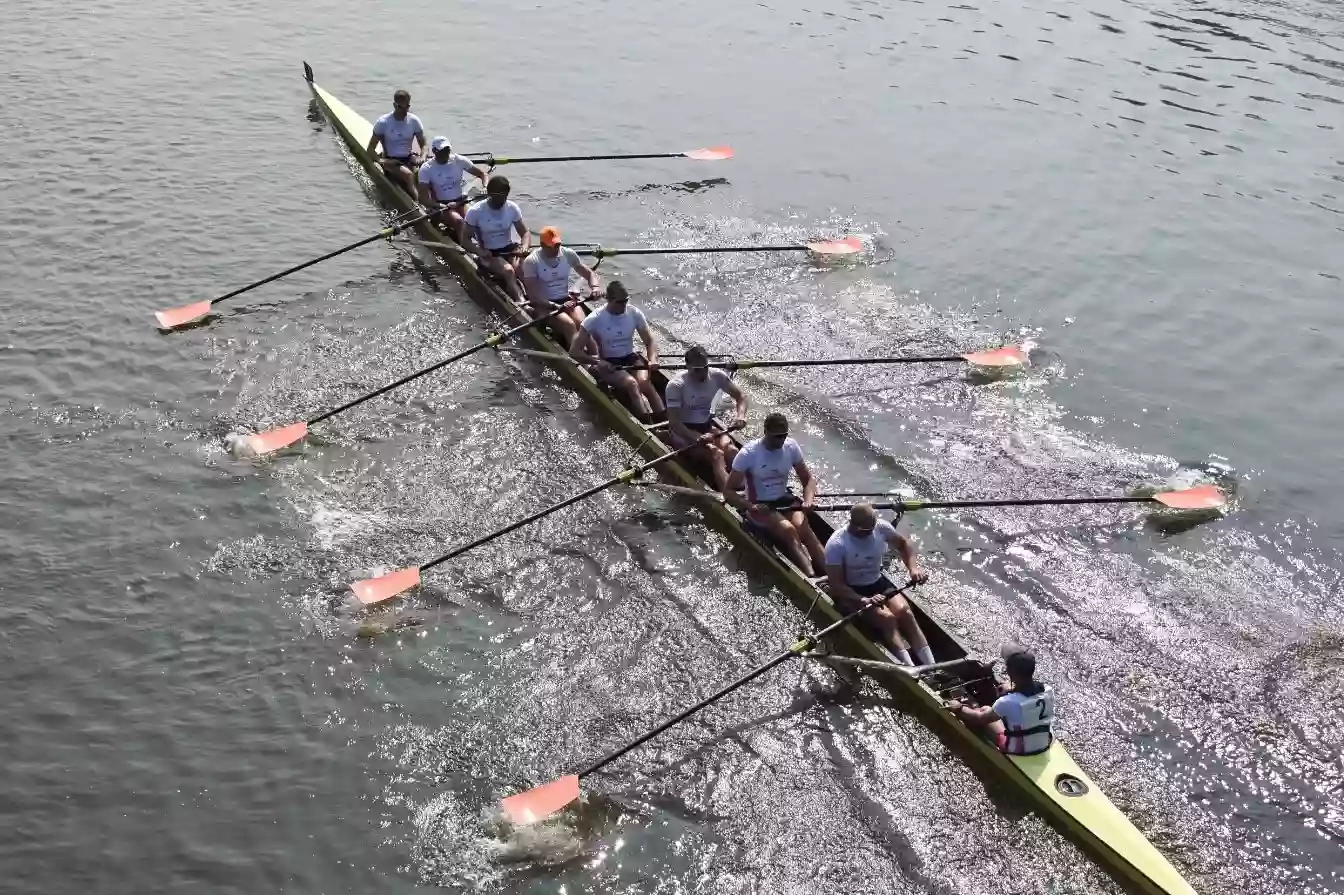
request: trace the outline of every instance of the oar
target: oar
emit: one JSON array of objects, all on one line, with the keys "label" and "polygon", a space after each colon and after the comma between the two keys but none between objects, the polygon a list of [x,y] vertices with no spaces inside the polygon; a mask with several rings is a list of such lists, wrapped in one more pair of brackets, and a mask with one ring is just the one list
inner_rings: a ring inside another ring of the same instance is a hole
[{"label": "oar", "polygon": [[[1026,350],[1017,346],[1006,346],[1001,348],[957,355],[880,357],[876,358],[848,357],[824,359],[782,360],[745,360],[729,359],[721,362],[712,360],[709,365],[733,371],[756,368],[830,366],[935,363],[967,363],[980,366],[1013,366],[1027,364],[1028,356]],[[688,367],[683,363],[659,364],[664,370],[679,370]]]},{"label": "oar", "polygon": [[[947,508],[973,507],[1024,506],[1153,502],[1173,509],[1186,510],[1215,509],[1226,505],[1226,496],[1214,485],[1201,485],[1189,489],[1162,491],[1149,496],[1120,496],[1020,499],[931,501],[914,499],[871,502],[872,508],[907,511]],[[722,495],[713,491],[695,489],[655,482],[639,482],[634,484],[677,495],[722,503]],[[818,494],[818,498],[842,498],[891,497],[891,493],[836,493]],[[815,505],[814,512],[845,512],[855,507],[854,503]]]},{"label": "oar", "polygon": [[542,323],[576,306],[577,302],[569,302],[540,317],[491,336],[480,342],[430,366],[412,373],[353,400],[303,421],[266,431],[248,437],[243,441],[257,456],[279,450],[300,440],[306,436],[311,426],[397,388],[413,380],[438,370],[450,364],[490,347],[496,347],[522,331]]},{"label": "oar", "polygon": [[541,163],[587,161],[632,160],[670,158],[686,158],[705,161],[731,159],[734,155],[734,151],[729,145],[676,152],[566,156],[544,157],[526,157],[520,158],[496,156],[492,153],[462,153],[467,157],[490,166],[524,163]]},{"label": "oar", "polygon": [[350,585],[356,597],[366,606],[386,601],[420,584],[423,572],[493,540],[619,484],[633,480],[649,468],[664,463],[697,448],[699,441],[664,454],[644,464],[633,464],[614,477],[582,492],[505,526],[416,567],[404,568],[376,578],[357,581]]},{"label": "oar", "polygon": [[634,248],[630,249],[598,247],[577,250],[577,254],[595,257],[600,259],[622,255],[660,255],[683,254],[738,253],[780,251],[806,251],[829,256],[850,255],[863,251],[864,245],[859,236],[849,236],[838,240],[810,242],[802,244],[772,245],[754,245],[719,247],[645,248]]},{"label": "oar", "polygon": [[[909,511],[932,509],[973,507],[999,507],[1092,504],[1157,503],[1172,509],[1187,510],[1218,509],[1226,505],[1226,495],[1215,486],[1206,484],[1186,489],[1162,491],[1146,496],[1116,496],[1010,499],[993,499],[940,501],[906,500],[874,502],[870,504],[873,508]],[[815,512],[839,512],[851,510],[856,504],[844,503],[814,506]],[[827,495],[835,498],[846,495]],[[865,495],[847,495],[856,497]]]},{"label": "oar", "polygon": [[523,793],[506,798],[500,803],[504,814],[514,823],[532,823],[545,819],[580,797],[579,781],[611,763],[675,725],[787,661],[809,651],[831,634],[851,624],[869,610],[882,604],[913,586],[912,580],[890,595],[878,595],[865,599],[858,608],[815,634],[803,636],[783,652],[643,735],[574,773]]},{"label": "oar", "polygon": [[434,211],[420,214],[406,221],[394,224],[356,242],[287,269],[212,299],[174,308],[158,311],[155,315],[161,327],[165,329],[173,329],[202,318],[209,314],[213,305],[237,296],[378,240],[390,238],[438,213]]}]

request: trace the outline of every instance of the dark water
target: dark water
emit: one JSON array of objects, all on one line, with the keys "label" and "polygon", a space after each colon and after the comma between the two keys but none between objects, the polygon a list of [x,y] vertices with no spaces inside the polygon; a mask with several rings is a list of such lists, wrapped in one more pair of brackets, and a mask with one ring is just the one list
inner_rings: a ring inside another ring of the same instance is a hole
[{"label": "dark water", "polygon": [[1227,520],[1166,537],[1126,510],[991,511],[911,520],[935,577],[931,607],[979,651],[1011,634],[1036,644],[1063,698],[1061,725],[1070,749],[1202,892],[1344,892],[1344,624],[1338,331],[1344,322],[1344,14],[1330,2],[1023,5],[849,2],[818,9],[773,4],[168,4],[38,3],[6,9],[0,49],[3,336],[1,340],[5,756],[0,875],[12,891],[409,891],[423,887],[549,892],[1112,892],[1114,887],[1067,842],[980,780],[878,691],[842,692],[817,668],[786,668],[613,767],[574,823],[502,840],[487,813],[496,798],[572,768],[776,650],[798,630],[799,615],[687,507],[647,493],[613,492],[439,569],[414,605],[435,624],[405,636],[359,641],[333,606],[358,570],[414,563],[613,473],[628,452],[547,370],[484,355],[334,420],[302,454],[263,464],[233,459],[220,446],[231,429],[290,422],[479,340],[491,323],[430,258],[380,243],[248,295],[212,326],[164,338],[152,326],[152,310],[210,296],[370,233],[383,220],[325,126],[310,120],[298,61],[309,59],[325,86],[371,117],[404,85],[429,126],[469,152],[657,151],[731,142],[733,162],[519,167],[510,171],[530,222],[610,245],[763,242],[863,231],[875,246],[863,265],[824,270],[778,255],[615,264],[668,332],[752,357],[934,351],[1029,339],[1038,345],[1031,377],[981,386],[936,369],[782,372],[743,378],[756,405],[790,411],[829,490],[907,487],[946,497],[1116,492],[1217,460],[1239,495]]}]

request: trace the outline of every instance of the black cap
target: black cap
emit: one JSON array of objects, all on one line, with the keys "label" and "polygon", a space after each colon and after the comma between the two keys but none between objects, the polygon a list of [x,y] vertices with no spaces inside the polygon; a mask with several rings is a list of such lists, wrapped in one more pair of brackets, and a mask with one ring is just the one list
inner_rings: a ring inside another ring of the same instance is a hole
[{"label": "black cap", "polygon": [[1034,674],[1036,663],[1036,658],[1033,652],[1015,642],[1004,643],[1001,649],[1001,656],[1009,673],[1021,677],[1031,678]]}]

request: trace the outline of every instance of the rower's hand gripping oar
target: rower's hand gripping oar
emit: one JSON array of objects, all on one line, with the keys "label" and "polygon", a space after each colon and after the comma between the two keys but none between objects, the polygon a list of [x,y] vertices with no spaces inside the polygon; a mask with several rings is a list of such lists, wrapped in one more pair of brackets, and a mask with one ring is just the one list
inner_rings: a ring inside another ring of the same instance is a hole
[{"label": "rower's hand gripping oar", "polygon": [[[1000,348],[955,355],[927,356],[900,356],[871,358],[851,357],[824,359],[775,360],[732,359],[721,361],[711,359],[710,366],[734,371],[758,368],[831,366],[897,364],[942,363],[968,363],[976,366],[997,367],[1020,366],[1028,363],[1028,354],[1024,347],[1016,346],[1005,346]],[[663,370],[679,370],[688,368],[685,363],[659,364]]]},{"label": "rower's hand gripping oar", "polygon": [[590,249],[576,249],[577,254],[601,259],[623,255],[655,255],[737,253],[783,251],[805,251],[820,255],[831,256],[853,255],[864,250],[864,243],[859,236],[849,236],[837,240],[821,241],[799,244],[775,245],[757,245],[714,247],[635,248],[627,249],[598,246]]},{"label": "rower's hand gripping oar", "polygon": [[410,374],[359,397],[308,419],[247,437],[243,442],[257,455],[271,453],[293,444],[306,436],[311,426],[397,388],[413,380],[433,372],[487,348],[498,347],[518,333],[542,323],[576,306],[579,302],[571,301],[557,307],[545,315],[491,336],[483,341],[434,364]]},{"label": "rower's hand gripping oar", "polygon": [[645,463],[633,464],[612,478],[551,506],[505,526],[416,567],[405,568],[377,578],[356,581],[351,586],[356,597],[365,605],[372,605],[386,601],[420,584],[423,572],[465,553],[488,542],[532,523],[619,484],[633,481],[647,469],[674,459],[691,451],[699,445],[699,441],[664,454]]},{"label": "rower's hand gripping oar", "polygon": [[510,164],[592,161],[634,160],[672,158],[685,158],[704,161],[724,160],[733,158],[735,152],[729,145],[676,152],[592,155],[541,157],[524,157],[520,158],[497,156],[492,153],[462,153],[477,164],[485,164],[492,167]]},{"label": "rower's hand gripping oar", "polygon": [[254,282],[212,299],[174,308],[157,311],[155,315],[161,328],[172,329],[185,325],[208,315],[214,305],[222,302],[320,263],[381,239],[389,239],[440,212],[436,211],[422,213],[408,220],[395,223],[369,236],[353,243]]},{"label": "rower's hand gripping oar", "polygon": [[[873,502],[869,505],[875,509],[910,511],[928,509],[1093,504],[1153,503],[1177,510],[1209,510],[1222,508],[1226,503],[1226,495],[1214,485],[1206,484],[1186,489],[1162,491],[1146,496],[1108,496],[1018,499],[983,499],[938,501],[906,500]],[[854,503],[815,505],[815,512],[842,512],[852,510]],[[827,497],[861,497],[866,495],[846,495],[834,494]]]},{"label": "rower's hand gripping oar", "polygon": [[815,634],[803,636],[786,650],[636,739],[578,771],[523,793],[505,798],[501,803],[502,812],[515,824],[532,823],[545,819],[580,797],[579,780],[608,765],[682,721],[787,661],[810,651],[827,637],[853,623],[867,612],[909,589],[916,582],[910,581],[893,593],[868,597],[856,609]]}]

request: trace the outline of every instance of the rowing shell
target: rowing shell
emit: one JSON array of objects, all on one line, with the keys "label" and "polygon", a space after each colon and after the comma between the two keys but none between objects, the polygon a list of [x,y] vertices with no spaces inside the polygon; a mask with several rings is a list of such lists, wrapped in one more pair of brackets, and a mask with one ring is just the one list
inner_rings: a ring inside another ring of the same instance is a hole
[{"label": "rowing shell", "polygon": [[[919,600],[909,600],[938,663],[967,660],[964,665],[918,679],[902,672],[873,670],[875,677],[944,739],[957,745],[971,762],[1009,784],[1131,892],[1147,895],[1195,895],[1194,890],[1076,763],[1058,740],[1047,752],[1033,756],[1007,756],[943,709],[940,695],[965,684],[962,692],[984,705],[994,698],[987,667],[970,659],[967,650],[931,617]],[[786,558],[751,532],[734,508],[705,501],[704,511],[710,523],[772,570],[789,597],[821,627],[841,618],[831,599]],[[315,83],[311,67],[304,63],[305,76],[319,106],[347,146],[385,196],[406,213],[417,209],[413,200],[384,176],[380,166],[364,151],[372,134],[370,122]],[[612,427],[650,461],[671,450],[584,370],[568,362],[553,365],[605,418]],[[526,312],[478,268],[477,262],[429,221],[417,227],[460,277],[471,297],[516,325],[528,321]],[[868,631],[851,625],[831,647],[838,653],[889,664],[896,660]],[[688,466],[670,462],[659,465],[662,474],[684,487],[713,490],[707,469],[703,477]],[[532,327],[522,333],[534,349],[562,356],[567,351],[540,327]],[[823,544],[835,529],[823,518],[811,513],[808,520]],[[661,391],[668,380],[659,372],[653,375]]]}]

